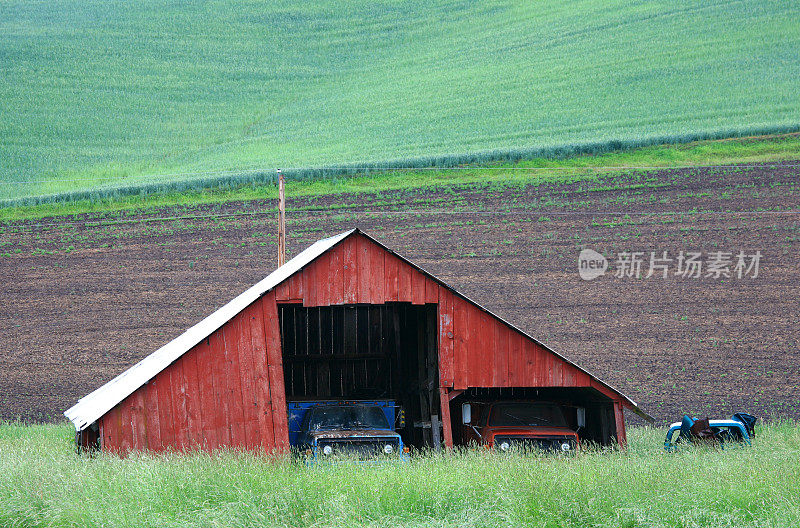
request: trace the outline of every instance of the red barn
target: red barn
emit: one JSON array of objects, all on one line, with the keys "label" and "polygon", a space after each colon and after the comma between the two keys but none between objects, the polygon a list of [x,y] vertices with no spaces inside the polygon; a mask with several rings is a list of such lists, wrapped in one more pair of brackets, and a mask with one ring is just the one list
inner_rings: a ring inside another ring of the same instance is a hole
[{"label": "red barn", "polygon": [[[453,434],[460,422],[455,409],[465,398],[549,398],[585,407],[587,423],[580,435],[598,443],[625,442],[624,407],[647,417],[629,398],[363,233],[356,229],[319,241],[186,332],[85,397],[64,413],[75,425],[80,446],[96,445],[108,451],[233,448],[279,450],[288,447],[287,401],[315,399],[354,399],[391,398],[405,409],[407,428],[400,431],[408,444],[420,446],[431,443],[430,423],[441,422],[441,436],[446,446],[453,446]],[[419,424],[428,424],[427,433]]]}]

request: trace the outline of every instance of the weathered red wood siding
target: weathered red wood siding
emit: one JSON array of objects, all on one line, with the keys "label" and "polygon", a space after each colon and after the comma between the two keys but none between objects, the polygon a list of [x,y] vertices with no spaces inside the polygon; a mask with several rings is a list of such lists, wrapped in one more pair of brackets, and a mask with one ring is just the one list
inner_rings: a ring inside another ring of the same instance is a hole
[{"label": "weathered red wood siding", "polygon": [[[308,266],[304,272],[289,278],[287,286],[275,289],[278,302],[301,302],[306,306],[322,306],[331,304],[404,302],[438,304],[439,324],[438,336],[440,383],[444,395],[449,390],[461,390],[471,387],[592,387],[615,401],[622,401],[619,396],[578,368],[563,360],[529,338],[453,292],[362,235],[355,235],[345,240]],[[617,418],[618,437],[624,438],[624,420]],[[449,421],[445,420],[445,439],[450,438]],[[317,293],[327,287],[325,296]]]},{"label": "weathered red wood siding", "polygon": [[[582,371],[437,282],[359,233],[347,238],[258,300],[101,418],[103,447],[110,450],[145,449],[155,450],[222,447],[280,449],[288,446],[286,407],[277,303],[301,303],[308,307],[340,304],[402,302],[438,304],[438,343],[441,397],[445,402],[448,391],[477,387],[592,387],[619,403],[622,398]],[[621,404],[615,415],[618,438],[624,442],[625,435]],[[445,443],[452,446],[448,408],[443,410]]]},{"label": "weathered red wood siding", "polygon": [[162,451],[167,449],[184,450],[198,448],[208,450],[220,447],[273,450],[287,447],[286,404],[284,395],[277,308],[274,294],[268,294],[251,305],[124,400],[100,419],[103,450],[124,452],[132,449]]}]

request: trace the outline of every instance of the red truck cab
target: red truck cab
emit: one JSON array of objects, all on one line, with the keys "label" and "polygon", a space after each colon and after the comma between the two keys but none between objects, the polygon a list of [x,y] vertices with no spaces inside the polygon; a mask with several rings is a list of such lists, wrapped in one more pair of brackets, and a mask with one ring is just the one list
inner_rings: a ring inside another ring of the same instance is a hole
[{"label": "red truck cab", "polygon": [[[546,451],[573,452],[579,444],[579,437],[577,431],[569,427],[565,407],[554,402],[532,401],[496,401],[494,402],[467,402],[462,404],[462,439],[467,443],[477,443],[502,451],[508,451],[514,449],[540,449]],[[572,408],[577,422],[580,428],[585,417],[583,410]]]}]

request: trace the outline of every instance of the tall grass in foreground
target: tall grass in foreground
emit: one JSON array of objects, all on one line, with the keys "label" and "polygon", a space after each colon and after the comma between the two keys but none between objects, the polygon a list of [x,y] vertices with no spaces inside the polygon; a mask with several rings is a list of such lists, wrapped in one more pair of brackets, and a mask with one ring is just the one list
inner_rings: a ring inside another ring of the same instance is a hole
[{"label": "tall grass in foreground", "polygon": [[137,455],[124,459],[103,455],[91,459],[74,455],[69,426],[0,426],[0,526],[477,526],[797,526],[800,522],[800,426],[783,422],[764,427],[752,448],[721,451],[688,449],[673,455],[662,452],[663,429],[632,428],[629,451],[591,451],[571,458],[500,456],[485,452],[465,452],[452,456],[431,454],[415,457],[410,463],[373,466],[350,464],[311,468],[289,460],[274,462],[248,453]]}]

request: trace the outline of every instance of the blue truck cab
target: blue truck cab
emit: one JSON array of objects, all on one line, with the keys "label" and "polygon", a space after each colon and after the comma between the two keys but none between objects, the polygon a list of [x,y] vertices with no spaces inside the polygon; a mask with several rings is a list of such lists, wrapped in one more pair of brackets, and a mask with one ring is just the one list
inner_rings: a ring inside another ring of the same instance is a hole
[{"label": "blue truck cab", "polygon": [[287,403],[290,444],[300,452],[310,457],[311,461],[331,459],[337,456],[344,456],[362,459],[405,458],[405,447],[400,436],[394,429],[397,415],[395,402],[391,400],[350,401],[296,401]]}]

